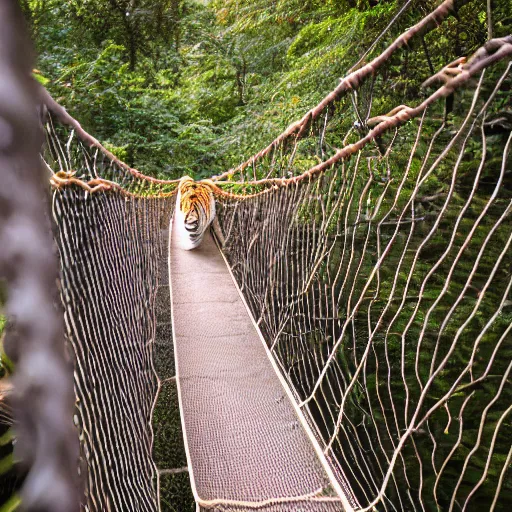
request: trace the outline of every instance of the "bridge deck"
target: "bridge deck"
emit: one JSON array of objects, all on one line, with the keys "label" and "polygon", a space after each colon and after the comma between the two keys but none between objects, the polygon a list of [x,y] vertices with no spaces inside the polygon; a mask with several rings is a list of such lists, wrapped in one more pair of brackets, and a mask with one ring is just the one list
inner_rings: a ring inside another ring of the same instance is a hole
[{"label": "bridge deck", "polygon": [[170,250],[170,269],[173,309],[174,338],[181,409],[190,472],[195,496],[202,510],[248,510],[255,509],[267,511],[337,511],[344,510],[314,449],[267,355],[266,351],[220,253],[209,233],[201,247],[193,251],[182,251],[172,240]]}]

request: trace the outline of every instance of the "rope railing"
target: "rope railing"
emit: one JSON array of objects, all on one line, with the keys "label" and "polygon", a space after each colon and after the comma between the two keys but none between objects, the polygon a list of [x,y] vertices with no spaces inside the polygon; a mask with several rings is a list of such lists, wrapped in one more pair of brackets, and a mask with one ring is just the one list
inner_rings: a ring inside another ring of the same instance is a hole
[{"label": "rope railing", "polygon": [[40,100],[44,102],[43,119],[46,143],[42,156],[43,164],[48,172],[51,186],[54,190],[61,190],[68,186],[77,186],[89,193],[116,191],[126,197],[169,197],[174,194],[179,180],[165,180],[147,176],[118,159],[93,137],[81,127],[80,123],[52,98],[44,88],[40,87],[39,92]]},{"label": "rope railing", "polygon": [[[366,65],[352,72],[314,108],[309,111],[298,121],[291,125],[269,145],[238,167],[211,179],[219,185],[225,185],[222,181],[228,178],[230,183],[235,182],[234,175],[240,174],[260,160],[267,157],[279,147],[283,147],[289,139],[293,139],[295,148],[300,139],[309,136],[308,128],[325,114],[325,126],[327,125],[329,112],[343,96],[358,89],[369,77],[374,77],[378,70],[387,63],[398,50],[408,45],[410,41],[440,26],[452,13],[466,4],[468,0],[445,0],[441,5],[415,25],[399,36],[388,48]],[[41,97],[49,112],[61,124],[71,128],[68,141],[61,140],[63,146],[68,145],[75,135],[88,148],[98,150],[109,163],[109,166],[117,167],[117,172],[104,182],[99,180],[105,179],[106,175],[75,177],[76,169],[68,169],[70,183],[79,184],[78,179],[83,182],[94,180],[86,189],[90,191],[106,190],[116,186],[108,181],[118,182],[121,188],[126,188],[126,181],[119,181],[117,173],[127,173],[135,178],[138,184],[147,187],[148,184],[165,185],[174,185],[180,180],[169,180],[157,179],[146,175],[122,162],[110,152],[95,138],[83,129],[79,122],[68,113],[65,108],[58,104],[43,87]],[[65,169],[59,169],[63,172],[54,185],[62,186],[66,184]],[[58,136],[51,134],[49,147]],[[251,181],[255,184],[255,180],[250,178],[241,181]],[[216,193],[223,194],[222,190],[216,189]],[[47,126],[48,131],[52,131],[53,127]],[[259,180],[265,183],[272,183],[267,180]],[[462,85],[457,83],[455,87]]]},{"label": "rope railing", "polygon": [[[178,461],[179,473],[173,474],[173,461],[179,458],[177,454],[170,454],[165,444],[171,442],[173,447],[180,447],[180,439],[162,439],[170,427],[162,424],[163,418],[168,418],[170,384],[161,380],[171,378],[168,369],[173,363],[164,359],[171,357],[169,324],[170,304],[166,310],[162,304],[169,301],[167,269],[168,232],[174,205],[177,181],[153,179],[126,165],[107,150],[43,90],[47,112],[43,120],[47,144],[41,156],[51,186],[54,235],[61,263],[61,295],[66,329],[65,334],[75,362],[76,426],[80,441],[80,467],[84,491],[81,500],[82,508],[93,511],[120,510],[158,511],[174,491],[175,480],[182,478],[183,459]],[[165,331],[156,324],[164,322]]]},{"label": "rope railing", "polygon": [[124,163],[108,150],[94,137],[82,128],[81,124],[74,118],[70,115],[64,107],[55,101],[48,91],[44,87],[40,87],[40,100],[47,110],[60,124],[65,126],[72,130],[70,136],[71,140],[75,133],[79,140],[89,148],[96,149],[112,164],[118,167],[120,171],[130,174],[134,177],[150,183],[163,185],[176,183],[180,180],[165,180],[159,179],[146,175]]},{"label": "rope railing", "polygon": [[[221,180],[222,176],[208,180],[216,195],[220,196],[243,199],[266,193],[272,188],[286,186],[307,179],[324,172],[337,163],[354,155],[384,134],[421,115],[431,105],[451,95],[458,89],[464,86],[476,75],[486,68],[512,55],[512,35],[489,41],[469,59],[459,58],[425,81],[423,86],[428,87],[437,82],[444,82],[444,85],[415,107],[401,105],[386,114],[367,119],[367,125],[371,128],[364,137],[340,149],[331,157],[299,175],[286,178],[272,178],[254,179],[246,181]],[[99,177],[87,181],[75,177],[76,171],[67,171],[62,169],[52,175],[50,179],[53,188],[60,188],[71,184],[78,185],[90,193],[115,189],[124,194],[132,194],[127,186]],[[150,183],[160,196],[172,195],[179,180],[157,180],[131,169],[139,184]],[[173,185],[172,192],[160,192],[158,185]],[[127,166],[112,155],[111,162],[125,168]],[[96,140],[85,132],[80,137],[83,141]],[[240,189],[240,187],[248,189],[242,193],[229,192],[229,189]],[[65,123],[74,128],[78,123],[72,119]],[[269,152],[262,151],[255,156],[254,160],[262,157]],[[263,186],[263,190],[254,193],[249,190]],[[91,142],[90,147],[102,147],[96,142]],[[105,156],[109,157],[108,151],[104,150]],[[57,104],[51,110],[57,111]],[[242,170],[243,165],[237,169]]]},{"label": "rope railing", "polygon": [[160,479],[155,443],[163,443],[155,438],[154,423],[159,424],[157,403],[162,385],[157,374],[157,314],[159,287],[165,288],[167,239],[177,180],[153,180],[119,161],[52,100],[44,124],[47,143],[41,160],[48,171],[53,200],[54,235],[61,262],[61,301],[63,305],[67,340],[75,359],[75,392],[77,399],[75,421],[79,436],[83,487],[82,506],[88,510],[160,510]]},{"label": "rope railing", "polygon": [[[266,194],[273,188],[291,185],[311,178],[326,171],[339,162],[356,154],[383,134],[399,127],[412,119],[420,117],[429,107],[441,99],[451,95],[458,89],[464,86],[476,75],[486,68],[512,55],[512,36],[491,40],[474,54],[466,63],[466,59],[462,58],[447,66],[424,83],[425,88],[438,80],[446,83],[416,107],[401,105],[395,108],[387,114],[378,116],[368,119],[367,123],[369,127],[373,127],[363,138],[338,150],[332,157],[297,176],[286,178],[272,178],[256,179],[248,181],[215,181],[217,187],[213,189],[217,195],[241,199],[254,197],[260,194]],[[219,186],[234,187],[245,187],[249,189],[260,186],[271,187],[255,193],[232,194],[223,190]]]},{"label": "rope railing", "polygon": [[300,120],[293,123],[281,134],[265,148],[237,167],[212,178],[216,181],[226,179],[238,173],[239,174],[262,158],[268,155],[284,144],[291,138],[296,145],[298,140],[308,135],[308,130],[312,123],[323,115],[337,103],[344,95],[359,88],[364,81],[374,76],[379,69],[390,60],[391,56],[401,48],[409,44],[412,39],[423,35],[429,31],[438,27],[447,17],[465,4],[468,0],[459,1],[451,0],[444,0],[441,5],[415,25],[402,34],[378,56],[369,63],[354,71],[341,80],[340,84],[317,105],[305,114]]}]

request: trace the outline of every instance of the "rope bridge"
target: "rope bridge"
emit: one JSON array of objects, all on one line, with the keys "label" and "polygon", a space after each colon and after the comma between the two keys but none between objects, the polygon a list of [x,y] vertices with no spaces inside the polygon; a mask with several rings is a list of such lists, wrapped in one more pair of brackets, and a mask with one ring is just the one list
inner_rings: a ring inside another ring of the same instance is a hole
[{"label": "rope bridge", "polygon": [[[52,184],[52,210],[61,267],[60,289],[67,339],[75,355],[76,422],[80,439],[80,473],[86,473],[82,506],[87,510],[186,510],[192,506],[187,481],[191,477],[193,495],[201,510],[504,510],[511,490],[507,474],[510,464],[512,255],[510,157],[512,141],[510,107],[512,37],[492,40],[468,59],[457,59],[424,82],[425,96],[415,105],[401,105],[387,112],[374,112],[373,101],[388,85],[382,73],[394,52],[442,24],[454,7],[449,0],[401,36],[381,54],[346,76],[331,94],[265,148],[238,167],[213,178],[217,205],[216,241],[241,297],[210,237],[196,253],[178,251],[169,236],[177,182],[149,178],[121,163],[48,96],[43,160]],[[248,464],[238,446],[276,463],[249,468],[251,484],[240,484]],[[261,408],[272,412],[257,414],[258,432],[275,432],[275,438],[255,435],[245,417]],[[285,436],[274,411],[279,404],[294,432]],[[244,374],[257,367],[261,379],[243,392]],[[220,445],[234,448],[229,460],[216,456]],[[238,321],[245,327],[234,338],[224,331]],[[211,385],[222,377],[226,390]],[[308,484],[292,489],[302,477]],[[269,480],[282,481],[275,490]]]}]

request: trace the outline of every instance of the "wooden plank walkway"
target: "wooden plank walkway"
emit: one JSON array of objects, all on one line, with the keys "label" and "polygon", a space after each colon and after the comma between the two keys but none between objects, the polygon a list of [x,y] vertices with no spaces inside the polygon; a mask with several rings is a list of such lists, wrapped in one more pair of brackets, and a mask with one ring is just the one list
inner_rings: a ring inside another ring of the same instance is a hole
[{"label": "wooden plank walkway", "polygon": [[216,245],[209,233],[201,247],[193,251],[180,250],[171,240],[170,255],[170,274],[175,348],[179,397],[189,468],[195,497],[200,510],[242,511],[255,509],[266,511],[315,511],[328,512],[345,510],[339,497],[334,491],[326,471],[320,462],[314,447],[269,359],[267,352]]}]

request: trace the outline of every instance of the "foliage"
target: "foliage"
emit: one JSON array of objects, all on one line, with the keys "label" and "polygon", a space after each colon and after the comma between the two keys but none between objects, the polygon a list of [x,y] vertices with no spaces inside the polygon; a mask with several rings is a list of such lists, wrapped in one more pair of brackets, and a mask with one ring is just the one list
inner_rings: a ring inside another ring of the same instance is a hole
[{"label": "foliage", "polygon": [[[266,145],[282,130],[325,96],[379,35],[404,3],[400,0],[379,2],[358,0],[280,0],[275,2],[244,0],[211,1],[181,0],[24,0],[23,5],[39,51],[39,66],[37,76],[86,128],[129,164],[155,176],[177,177],[182,175],[205,176],[220,173]],[[386,109],[417,97],[419,84],[430,75],[429,65],[438,71],[451,56],[468,54],[485,41],[487,36],[486,3],[478,0],[463,8],[440,29],[424,38],[430,62],[408,60],[406,50],[394,58],[383,80],[389,85],[374,103],[373,115],[385,113]],[[414,0],[367,58],[376,55],[400,33],[433,8],[438,2]],[[507,15],[506,1],[494,1],[494,36],[502,36],[510,31],[511,20]]]}]

